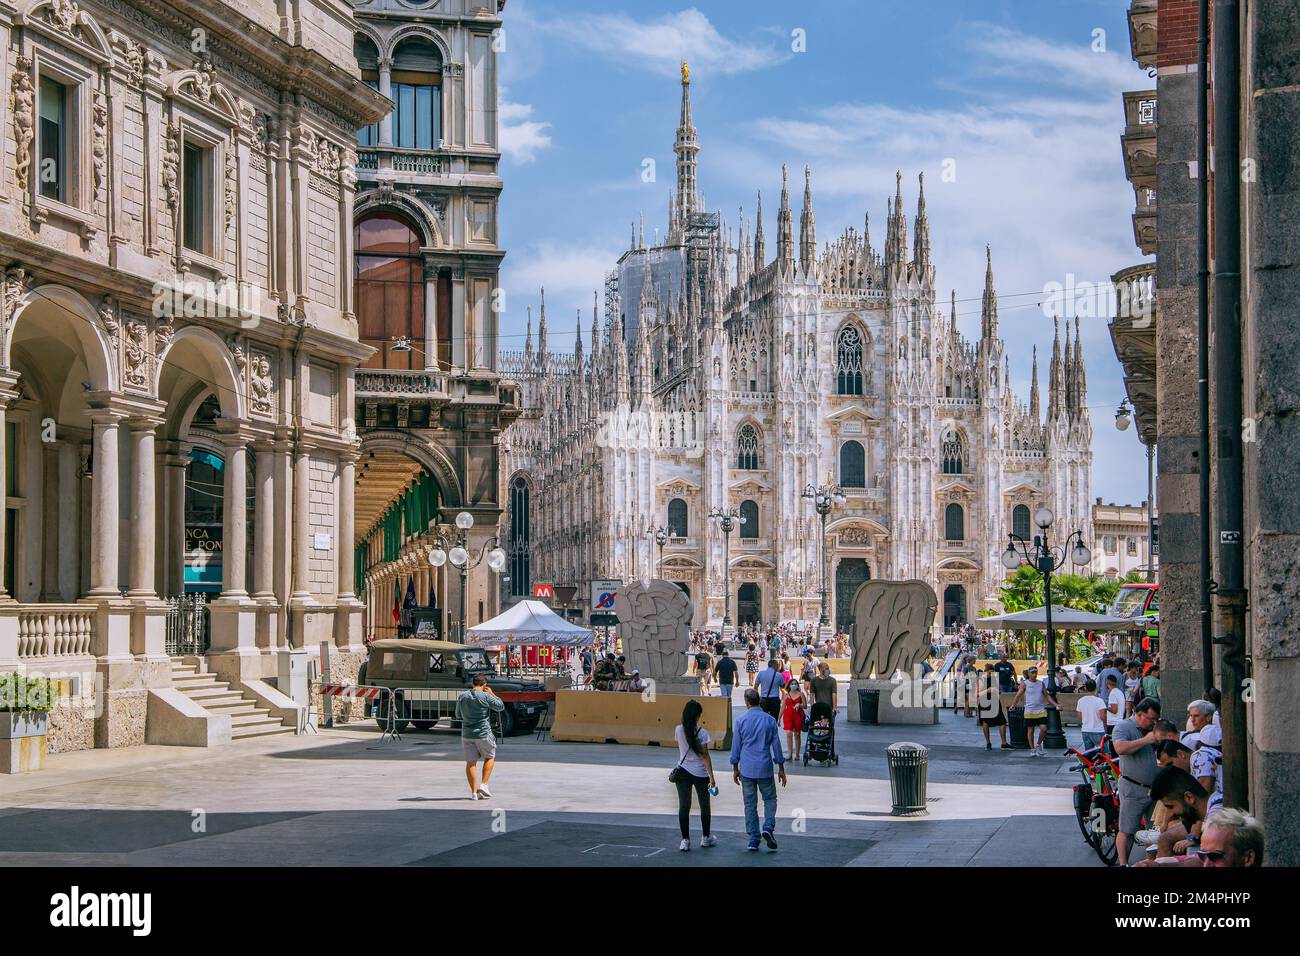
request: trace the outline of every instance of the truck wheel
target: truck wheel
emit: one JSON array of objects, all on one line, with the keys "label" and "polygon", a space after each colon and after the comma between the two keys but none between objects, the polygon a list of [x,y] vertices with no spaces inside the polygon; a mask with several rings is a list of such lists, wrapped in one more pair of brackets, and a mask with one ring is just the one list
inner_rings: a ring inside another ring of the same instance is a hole
[{"label": "truck wheel", "polygon": [[429,730],[436,726],[437,722],[436,720],[413,720],[412,724],[416,729],[423,730]]},{"label": "truck wheel", "polygon": [[[376,716],[375,720],[378,727],[382,730],[389,730],[387,717],[381,716]],[[395,723],[393,728],[395,733],[400,733],[407,728],[408,721],[399,719]]]},{"label": "truck wheel", "polygon": [[509,705],[500,714],[500,726],[502,737],[509,737],[514,735],[517,723],[517,719],[513,710]]}]

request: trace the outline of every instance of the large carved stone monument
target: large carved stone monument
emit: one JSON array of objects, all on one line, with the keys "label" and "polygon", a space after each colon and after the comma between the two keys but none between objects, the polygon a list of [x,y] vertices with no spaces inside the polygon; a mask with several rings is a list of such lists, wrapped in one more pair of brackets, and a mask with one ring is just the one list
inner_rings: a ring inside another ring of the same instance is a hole
[{"label": "large carved stone monument", "polygon": [[[933,682],[920,681],[918,670],[920,662],[927,654],[931,643],[931,629],[938,606],[937,596],[928,583],[919,580],[901,581],[870,580],[860,586],[853,599],[854,625],[852,639],[851,676],[848,701],[849,720],[864,720],[858,695],[860,690],[871,691],[877,700],[876,723],[937,724],[938,694]],[[903,676],[898,682],[893,679],[899,670]]]},{"label": "large carved stone monument", "polygon": [[644,679],[653,680],[656,692],[666,694],[698,694],[700,681],[686,676],[689,627],[694,613],[691,601],[683,590],[669,581],[657,579],[645,585],[638,582],[626,583],[616,594],[615,611],[619,619],[618,631],[629,670],[638,669]]}]

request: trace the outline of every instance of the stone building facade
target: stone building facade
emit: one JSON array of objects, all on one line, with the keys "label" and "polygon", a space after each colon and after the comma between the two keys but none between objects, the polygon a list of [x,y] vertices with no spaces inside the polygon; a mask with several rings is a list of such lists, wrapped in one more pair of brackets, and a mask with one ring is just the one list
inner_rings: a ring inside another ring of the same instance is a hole
[{"label": "stone building facade", "polygon": [[[0,268],[0,414],[6,494],[0,634],[0,669],[62,674],[77,706],[55,711],[55,748],[219,742],[250,722],[208,711],[174,686],[172,659],[188,651],[241,695],[290,720],[286,702],[261,681],[275,674],[278,648],[335,644],[336,675],[358,666],[361,607],[353,592],[354,371],[371,353],[358,339],[351,280],[355,129],[379,117],[387,103],[359,80],[354,59],[352,6],[344,0],[305,0],[291,8],[265,0],[235,3],[182,0],[0,0]],[[209,606],[210,646],[180,647],[168,638],[168,600],[196,587],[195,539],[221,555],[218,591]],[[196,536],[189,520],[198,498],[219,521]],[[193,477],[200,456],[208,467],[206,487]]]},{"label": "stone building facade", "polygon": [[1149,539],[1148,505],[1117,504],[1097,498],[1092,507],[1092,524],[1094,536],[1091,546],[1092,562],[1089,571],[1093,574],[1110,578],[1122,578],[1133,572],[1144,574],[1154,570]]},{"label": "stone building facade", "polygon": [[[499,266],[505,254],[499,243],[498,209],[502,187],[498,119],[498,52],[502,44],[504,0],[444,0],[438,3],[372,0],[356,4],[355,54],[363,81],[395,103],[389,114],[359,131],[354,269],[360,341],[376,350],[357,373],[356,418],[362,445],[357,501],[358,585],[367,606],[364,628],[367,636],[394,636],[393,603],[433,607],[440,632],[449,636],[497,613],[500,581],[481,556],[492,547],[500,512],[499,435],[517,412],[517,389],[498,373]],[[462,511],[475,519],[466,542],[473,564],[462,601],[458,570],[450,563],[434,569],[427,557]],[[420,511],[401,504],[434,487],[436,506]]]},{"label": "stone building facade", "polygon": [[[873,246],[867,221],[818,248],[811,171],[804,170],[802,210],[794,211],[784,170],[776,220],[775,259],[768,258],[761,194],[752,222],[742,212],[734,230],[701,206],[697,184],[698,135],[692,120],[689,71],[683,66],[676,174],[663,241],[647,247],[643,222],[606,281],[603,316],[594,304],[588,346],[579,314],[577,343],[571,354],[553,352],[543,291],[535,347],[531,316],[524,350],[502,355],[502,370],[523,386],[523,414],[504,436],[508,505],[501,532],[511,554],[511,588],[522,596],[532,581],[575,586],[585,595],[589,579],[666,577],[687,589],[696,605],[696,624],[783,620],[818,621],[821,601],[821,523],[804,489],[829,482],[842,488],[846,500],[829,514],[825,543],[831,623],[846,626],[853,592],[867,577],[926,579],[941,597],[943,621],[956,624],[995,604],[1005,572],[998,559],[1012,530],[1031,538],[1030,515],[1042,504],[1054,509],[1058,529],[1080,529],[1090,541],[1091,428],[1086,411],[1086,374],[1077,332],[1053,343],[1046,406],[1039,399],[1036,355],[1028,405],[1008,385],[1010,359],[1000,335],[991,252],[982,295],[980,338],[970,342],[956,330],[956,295],[946,316],[939,306],[922,179],[911,224],[905,214],[901,174],[888,207],[883,251]],[[710,511],[733,508],[746,520],[726,539]],[[659,554],[650,530],[659,527],[673,535]]]}]

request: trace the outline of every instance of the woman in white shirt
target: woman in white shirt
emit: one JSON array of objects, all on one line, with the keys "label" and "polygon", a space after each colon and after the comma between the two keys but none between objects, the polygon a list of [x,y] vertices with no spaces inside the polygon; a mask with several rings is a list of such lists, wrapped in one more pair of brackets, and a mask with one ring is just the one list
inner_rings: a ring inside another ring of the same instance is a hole
[{"label": "woman in white shirt", "polygon": [[691,848],[689,828],[692,789],[698,797],[703,837],[701,847],[714,847],[718,841],[710,833],[711,814],[710,793],[717,790],[708,747],[711,741],[709,734],[700,724],[702,705],[692,698],[683,706],[682,723],[676,726],[674,733],[679,752],[679,762],[669,777],[677,789],[679,801],[679,825],[682,838],[679,849],[688,852]]},{"label": "woman in white shirt", "polygon": [[[1026,669],[1025,677],[1013,701],[1010,709],[1014,709],[1023,699],[1024,705],[1023,721],[1026,729],[1031,756],[1046,756],[1043,744],[1046,730],[1048,706],[1059,709],[1059,705],[1056,699],[1047,689],[1045,682],[1038,679],[1038,668],[1032,666]],[[1035,727],[1038,735],[1036,745],[1034,739]]]}]

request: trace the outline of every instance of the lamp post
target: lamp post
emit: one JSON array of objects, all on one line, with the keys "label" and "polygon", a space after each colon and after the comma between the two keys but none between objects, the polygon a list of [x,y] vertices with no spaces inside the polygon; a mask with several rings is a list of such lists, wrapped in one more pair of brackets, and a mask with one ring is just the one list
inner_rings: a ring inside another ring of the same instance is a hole
[{"label": "lamp post", "polygon": [[829,625],[827,578],[828,574],[825,545],[828,516],[835,505],[844,503],[845,497],[840,487],[829,484],[816,487],[810,483],[803,492],[802,497],[813,501],[817,513],[820,517],[821,525],[820,554],[821,574],[819,627],[825,627]]},{"label": "lamp post", "polygon": [[665,527],[661,526],[656,528],[647,529],[646,535],[652,537],[658,548],[657,577],[662,578],[663,558],[663,550],[666,544],[673,537]]},{"label": "lamp post", "polygon": [[718,521],[720,529],[724,536],[724,612],[723,625],[724,629],[731,625],[730,612],[729,557],[729,535],[736,527],[745,523],[744,517],[736,510],[729,507],[724,509],[715,507],[707,514],[710,519]]},{"label": "lamp post", "polygon": [[429,552],[428,561],[435,568],[440,568],[449,561],[458,569],[460,576],[460,620],[456,638],[461,643],[465,643],[468,612],[467,605],[467,580],[470,572],[482,564],[486,556],[489,569],[498,575],[506,566],[506,554],[498,545],[495,535],[484,543],[477,557],[473,559],[468,549],[468,533],[474,523],[473,515],[463,510],[455,518],[456,532],[454,536],[442,530],[436,531],[434,537],[438,544]]},{"label": "lamp post", "polygon": [[[1014,533],[1010,534],[1007,548],[1002,555],[1002,563],[1007,570],[1013,571],[1023,563],[1035,568],[1044,578],[1048,665],[1047,683],[1048,691],[1055,697],[1057,690],[1055,674],[1057,666],[1055,636],[1051,618],[1051,575],[1064,566],[1068,557],[1077,566],[1087,565],[1092,557],[1079,530],[1069,533],[1058,553],[1049,543],[1049,531],[1054,519],[1052,511],[1043,506],[1034,513],[1034,520],[1042,534],[1034,536],[1032,549],[1024,539]],[[1058,708],[1048,708],[1044,747],[1050,749],[1066,749],[1066,740],[1062,727]],[[1069,549],[1070,539],[1077,539],[1073,549]]]},{"label": "lamp post", "polygon": [[[1146,503],[1148,530],[1148,548],[1146,574],[1146,581],[1151,582],[1155,581],[1154,526],[1154,442],[1148,442],[1139,435],[1139,439],[1146,448],[1147,462],[1148,493]],[[1115,422],[1118,431],[1123,432],[1127,430],[1133,418],[1133,412],[1126,396],[1116,411]]]}]

